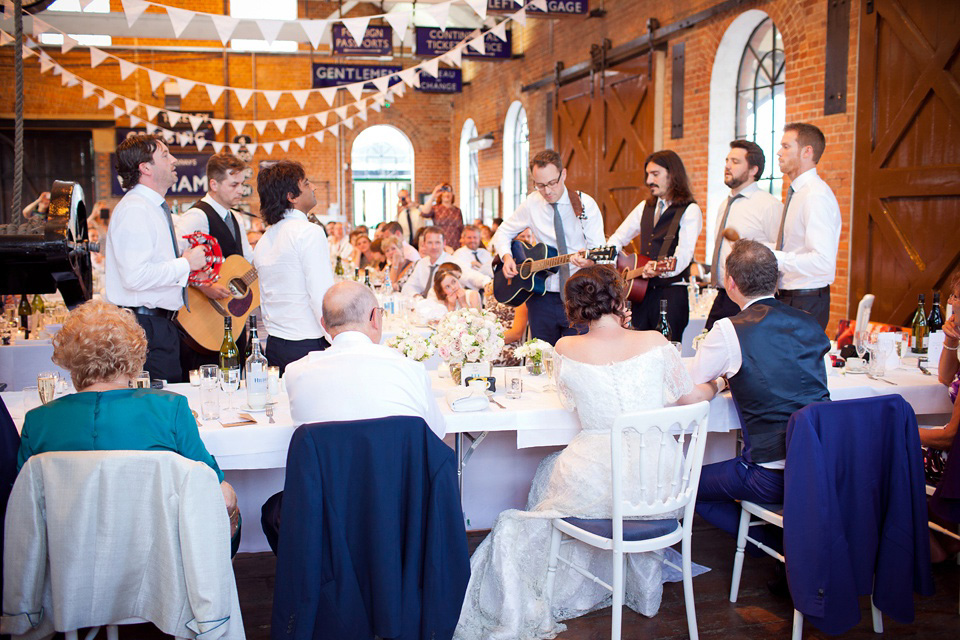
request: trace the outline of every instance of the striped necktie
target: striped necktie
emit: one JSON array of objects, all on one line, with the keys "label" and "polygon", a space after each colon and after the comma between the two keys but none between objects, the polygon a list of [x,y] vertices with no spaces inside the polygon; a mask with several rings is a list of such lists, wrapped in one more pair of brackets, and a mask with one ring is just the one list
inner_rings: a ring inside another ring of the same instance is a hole
[{"label": "striped necktie", "polygon": [[718,226],[711,269],[711,286],[717,288],[719,280],[719,256],[722,243],[724,240],[723,235],[733,201],[744,196],[741,194],[737,194],[729,197],[720,223]]}]

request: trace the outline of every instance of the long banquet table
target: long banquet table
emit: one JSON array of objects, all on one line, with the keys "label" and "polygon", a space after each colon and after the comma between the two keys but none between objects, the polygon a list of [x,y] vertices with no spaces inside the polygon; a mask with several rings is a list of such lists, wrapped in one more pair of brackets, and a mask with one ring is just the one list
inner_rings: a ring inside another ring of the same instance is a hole
[{"label": "long banquet table", "polygon": [[[580,429],[576,414],[563,408],[555,392],[538,390],[547,380],[526,378],[523,398],[509,401],[500,391],[494,397],[505,409],[492,404],[485,412],[457,413],[450,410],[443,396],[454,384],[434,370],[431,374],[436,395],[447,424],[446,442],[453,448],[458,434],[485,435],[481,446],[470,452],[473,456],[464,468],[463,495],[464,514],[470,529],[489,528],[503,509],[524,507],[528,488],[537,465],[544,456],[568,443]],[[201,421],[200,435],[237,492],[244,521],[242,551],[261,551],[268,548],[259,526],[260,506],[270,495],[282,489],[287,448],[296,426],[290,415],[288,399],[281,394],[275,407],[275,424],[269,424],[264,412],[250,413],[258,422],[254,425],[225,428],[217,421]],[[925,376],[915,369],[897,369],[885,375],[896,386],[861,375],[842,375],[833,371],[828,378],[832,399],[843,399],[900,393],[920,416],[935,416],[931,423],[944,419],[952,409],[945,388],[938,383],[935,376]],[[739,425],[734,404],[727,392],[711,401],[707,462],[730,458],[735,452],[735,432]],[[1,395],[20,427],[23,416],[21,393],[8,392]],[[199,408],[198,389],[187,384],[169,385],[170,390],[185,395],[195,410]],[[242,392],[234,397],[235,407],[243,401]],[[228,423],[233,414],[225,412],[222,417]]]}]

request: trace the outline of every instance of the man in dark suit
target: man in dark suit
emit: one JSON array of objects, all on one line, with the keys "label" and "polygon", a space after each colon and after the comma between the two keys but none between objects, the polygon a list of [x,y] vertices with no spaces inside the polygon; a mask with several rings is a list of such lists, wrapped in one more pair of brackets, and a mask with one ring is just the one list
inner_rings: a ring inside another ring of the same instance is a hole
[{"label": "man in dark suit", "polygon": [[[697,513],[713,524],[735,535],[739,526],[740,508],[736,500],[746,500],[761,503],[783,503],[787,421],[793,413],[811,403],[830,400],[823,357],[830,349],[829,341],[815,318],[804,311],[790,307],[774,298],[779,274],[777,260],[770,249],[755,241],[738,240],[726,261],[725,289],[742,310],[738,315],[717,321],[700,346],[691,373],[695,384],[721,377],[726,378],[740,414],[744,448],[740,457],[703,466],[697,498]],[[780,549],[779,536],[765,536],[762,531],[751,532],[763,543]]]}]

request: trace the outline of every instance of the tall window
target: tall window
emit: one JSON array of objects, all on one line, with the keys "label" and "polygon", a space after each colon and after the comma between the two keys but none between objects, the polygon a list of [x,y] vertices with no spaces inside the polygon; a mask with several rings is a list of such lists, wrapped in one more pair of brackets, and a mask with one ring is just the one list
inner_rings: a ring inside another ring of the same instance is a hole
[{"label": "tall window", "polygon": [[781,35],[773,21],[767,17],[755,27],[743,51],[738,76],[736,107],[736,138],[755,141],[763,150],[766,157],[765,173],[758,181],[760,187],[779,197],[782,190],[782,177],[775,155],[785,121],[785,97],[784,93],[785,59]]},{"label": "tall window", "polygon": [[[51,11],[101,13],[110,13],[110,0],[93,0],[85,8],[81,7],[80,0],[57,0],[46,9]],[[112,37],[108,35],[82,34],[70,34],[80,45],[101,47],[112,45]],[[40,43],[46,45],[63,45],[63,35],[59,33],[41,33],[39,39]]]},{"label": "tall window", "polygon": [[411,142],[403,132],[390,125],[375,125],[362,130],[354,141],[351,152],[351,162],[353,185],[353,222],[355,226],[362,224],[373,226],[383,221],[390,221],[396,219],[397,192],[402,189],[410,191],[413,180],[414,152]]},{"label": "tall window", "polygon": [[518,207],[527,194],[528,187],[527,183],[529,154],[529,132],[525,110],[519,101],[514,101],[509,107],[504,125],[504,173],[503,178],[504,200],[504,214],[508,214]]},{"label": "tall window", "polygon": [[[253,19],[297,20],[297,0],[271,0],[267,2],[260,0],[230,0],[229,15],[235,18]],[[235,50],[248,51],[288,52],[298,50],[297,41],[275,40],[272,45],[263,40],[233,38],[230,42],[231,48]]]},{"label": "tall window", "polygon": [[472,119],[467,119],[462,128],[459,147],[460,185],[460,191],[458,199],[464,220],[471,223],[479,216],[480,209],[479,202],[479,184],[478,151],[470,149],[468,141],[478,136],[477,129]]}]

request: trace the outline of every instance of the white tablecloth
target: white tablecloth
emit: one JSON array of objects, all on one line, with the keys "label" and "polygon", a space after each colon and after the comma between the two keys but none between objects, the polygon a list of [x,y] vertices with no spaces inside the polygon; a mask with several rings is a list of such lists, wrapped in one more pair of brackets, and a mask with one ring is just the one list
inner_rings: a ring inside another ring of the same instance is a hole
[{"label": "white tablecloth", "polygon": [[69,374],[52,362],[53,347],[50,339],[22,341],[12,345],[0,345],[0,382],[6,382],[8,391],[19,391],[28,386],[37,386],[37,376],[40,372],[53,371],[59,372],[62,378],[69,379]]}]

